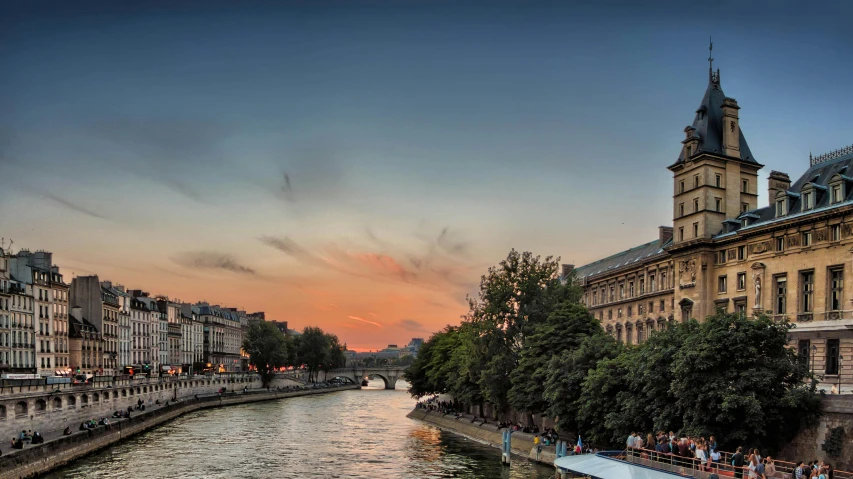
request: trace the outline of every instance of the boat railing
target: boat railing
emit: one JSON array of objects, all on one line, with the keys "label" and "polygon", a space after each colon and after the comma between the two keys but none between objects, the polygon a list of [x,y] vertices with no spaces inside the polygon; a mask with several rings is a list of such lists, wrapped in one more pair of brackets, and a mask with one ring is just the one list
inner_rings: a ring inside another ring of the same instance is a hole
[{"label": "boat railing", "polygon": [[[686,457],[670,453],[665,453],[643,448],[628,448],[618,455],[609,455],[612,459],[622,460],[626,462],[669,472],[698,479],[710,479],[713,474],[721,478],[726,477],[749,478],[748,460],[751,455],[747,452],[743,452],[744,462],[744,467],[732,466],[732,458],[735,453],[719,451],[721,456],[719,461],[713,461],[709,458],[704,464],[698,459],[694,457]],[[790,478],[793,470],[797,467],[797,463],[773,459],[773,463],[776,471],[776,475],[767,475],[768,479],[772,477],[777,478]],[[845,471],[835,470],[833,477],[839,479],[853,479],[853,473]]]}]

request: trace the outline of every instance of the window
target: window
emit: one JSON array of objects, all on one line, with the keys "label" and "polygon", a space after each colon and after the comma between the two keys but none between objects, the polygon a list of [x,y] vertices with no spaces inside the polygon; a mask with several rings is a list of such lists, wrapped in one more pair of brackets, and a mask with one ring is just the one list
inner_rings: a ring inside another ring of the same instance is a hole
[{"label": "window", "polygon": [[641,295],[645,293],[645,287],[644,289],[645,284],[645,280],[644,279],[640,279],[639,286]]},{"label": "window", "polygon": [[698,238],[699,236],[699,226],[698,221],[697,223],[693,223],[693,232],[694,238]]},{"label": "window", "polygon": [[656,285],[655,276],[656,275],[652,274],[650,276],[649,274],[650,286],[650,292],[652,292],[656,291]]},{"label": "window", "polygon": [[719,188],[720,186],[721,188],[721,176],[720,174],[716,174],[715,177],[715,186]]},{"label": "window", "polygon": [[802,200],[803,210],[807,210],[812,208],[813,207],[812,202],[812,198],[813,196],[811,192],[806,192],[802,194]]},{"label": "window", "polygon": [[832,204],[841,202],[843,198],[842,191],[842,186],[840,184],[831,186],[831,196],[830,196]]},{"label": "window", "polygon": [[742,203],[741,206],[741,213],[746,212],[749,210],[749,206],[748,203]]},{"label": "window", "polygon": [[610,301],[614,301],[615,299],[615,290],[614,286],[610,286]]},{"label": "window", "polygon": [[720,276],[718,279],[718,292],[721,293],[725,293],[727,290],[727,276]]},{"label": "window", "polygon": [[715,211],[720,212],[722,211],[722,199],[720,198],[715,198]]},{"label": "window", "polygon": [[775,277],[774,298],[775,314],[780,314],[778,315],[786,314],[787,292],[787,279],[786,275],[782,275]]},{"label": "window", "polygon": [[679,217],[683,217],[684,215],[684,205],[685,204],[681,203],[679,205]]},{"label": "window", "polygon": [[627,309],[627,315],[629,318],[632,317],[632,308],[630,305]]},{"label": "window", "polygon": [[783,198],[782,200],[778,200],[776,203],[776,217],[780,217],[785,215],[786,214],[785,207],[785,201]]},{"label": "window", "polygon": [[746,273],[744,272],[740,272],[742,273],[737,273],[737,288],[740,292],[741,291],[746,289]]},{"label": "window", "polygon": [[784,237],[780,237],[776,238],[776,252],[780,252],[784,251],[784,246],[785,244]]},{"label": "window", "polygon": [[798,353],[802,362],[807,368],[811,369],[812,366],[810,362],[811,347],[810,340],[806,339],[802,339],[798,341]]},{"label": "window", "polygon": [[679,227],[679,241],[684,241],[684,229],[683,227]]},{"label": "window", "polygon": [[694,212],[698,212],[699,210],[699,202],[698,198],[695,198],[693,201],[693,210]]},{"label": "window", "polygon": [[684,181],[682,179],[679,184],[679,193],[684,193],[685,189]]},{"label": "window", "polygon": [[609,311],[608,309],[608,320],[612,320],[613,314],[613,312],[611,308]]},{"label": "window", "polygon": [[742,193],[748,193],[749,191],[749,181],[746,179],[742,179],[742,183],[741,188]]},{"label": "window", "polygon": [[662,271],[660,274],[660,281],[661,289],[666,289],[667,287],[666,271]]},{"label": "window", "polygon": [[635,296],[634,283],[632,280],[630,283],[629,281],[629,291],[630,297],[634,297]]},{"label": "window", "polygon": [[726,262],[727,260],[727,255],[726,257],[727,251],[725,250],[723,250],[718,252],[718,263],[720,263],[721,264]]},{"label": "window", "polygon": [[699,186],[699,175],[695,175],[694,178],[694,188],[698,188]]},{"label": "window", "polygon": [[666,311],[665,310],[665,300],[660,300],[660,307],[659,311],[662,312]]},{"label": "window", "polygon": [[809,313],[813,311],[814,275],[814,271],[805,271],[800,273],[801,293],[801,301],[800,310],[804,313]]},{"label": "window", "polygon": [[625,293],[624,288],[624,283],[620,283],[619,286],[619,297],[620,299],[624,299],[625,295],[623,294]]},{"label": "window", "polygon": [[842,310],[843,286],[843,277],[844,273],[843,266],[832,267],[829,272],[830,284],[829,309],[832,311],[838,311]]},{"label": "window", "polygon": [[841,229],[840,225],[831,225],[830,228],[830,241],[840,241],[841,237]]},{"label": "window", "polygon": [[826,363],[825,373],[829,375],[835,375],[839,373],[839,356],[840,354],[839,339],[826,339]]},{"label": "window", "polygon": [[742,318],[745,317],[746,313],[746,304],[745,300],[739,300],[734,303],[734,309],[737,314]]},{"label": "window", "polygon": [[649,304],[649,312],[652,313],[654,312],[654,302],[650,301]]},{"label": "window", "polygon": [[806,232],[802,233],[802,245],[803,247],[807,247],[811,245],[812,233],[810,232]]},{"label": "window", "polygon": [[746,246],[739,246],[737,250],[738,260],[744,260],[746,257]]}]

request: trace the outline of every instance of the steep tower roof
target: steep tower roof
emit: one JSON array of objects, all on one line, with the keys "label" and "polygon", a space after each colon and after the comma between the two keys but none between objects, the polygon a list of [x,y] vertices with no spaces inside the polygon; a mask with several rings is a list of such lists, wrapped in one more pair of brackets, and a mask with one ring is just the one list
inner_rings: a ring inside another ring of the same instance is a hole
[{"label": "steep tower roof", "polygon": [[[706,152],[719,155],[723,155],[723,115],[722,106],[726,97],[721,87],[719,69],[715,72],[709,69],[709,83],[692,124],[693,135],[699,139],[696,153]],[[758,164],[758,162],[753,158],[742,131],[738,125],[739,135],[739,149],[742,161],[749,163]],[[685,152],[682,151],[676,163],[677,164],[684,162]]]}]

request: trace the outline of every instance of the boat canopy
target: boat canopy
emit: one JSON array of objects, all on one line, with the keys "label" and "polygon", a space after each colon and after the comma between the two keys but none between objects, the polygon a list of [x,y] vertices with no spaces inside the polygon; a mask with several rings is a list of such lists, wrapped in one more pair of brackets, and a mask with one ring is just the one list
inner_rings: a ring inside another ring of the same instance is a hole
[{"label": "boat canopy", "polygon": [[598,479],[673,479],[677,477],[683,479],[684,476],[633,464],[607,457],[607,452],[603,453],[576,455],[558,458],[554,461],[554,465],[561,470]]}]

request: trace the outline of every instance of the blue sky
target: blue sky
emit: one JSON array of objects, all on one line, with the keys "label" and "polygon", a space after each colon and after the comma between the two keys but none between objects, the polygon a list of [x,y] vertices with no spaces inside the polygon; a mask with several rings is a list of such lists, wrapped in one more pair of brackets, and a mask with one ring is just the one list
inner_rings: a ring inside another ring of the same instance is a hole
[{"label": "blue sky", "polygon": [[797,176],[809,166],[807,157],[853,143],[851,6],[843,3],[721,2],[710,4],[608,2],[181,2],[180,7],[158,2],[21,2],[0,12],[0,235],[14,238],[16,247],[53,250],[61,267],[192,301],[203,299],[269,312],[298,326],[317,323],[364,349],[423,335],[457,319],[480,274],[514,247],[581,264],[655,238],[657,225],[671,224],[671,175],[665,168],[677,158],[683,127],[690,123],[707,85],[708,36],[714,36],[714,66],[721,69],[723,90],[741,104],[741,126],[765,178],[773,168]]}]

